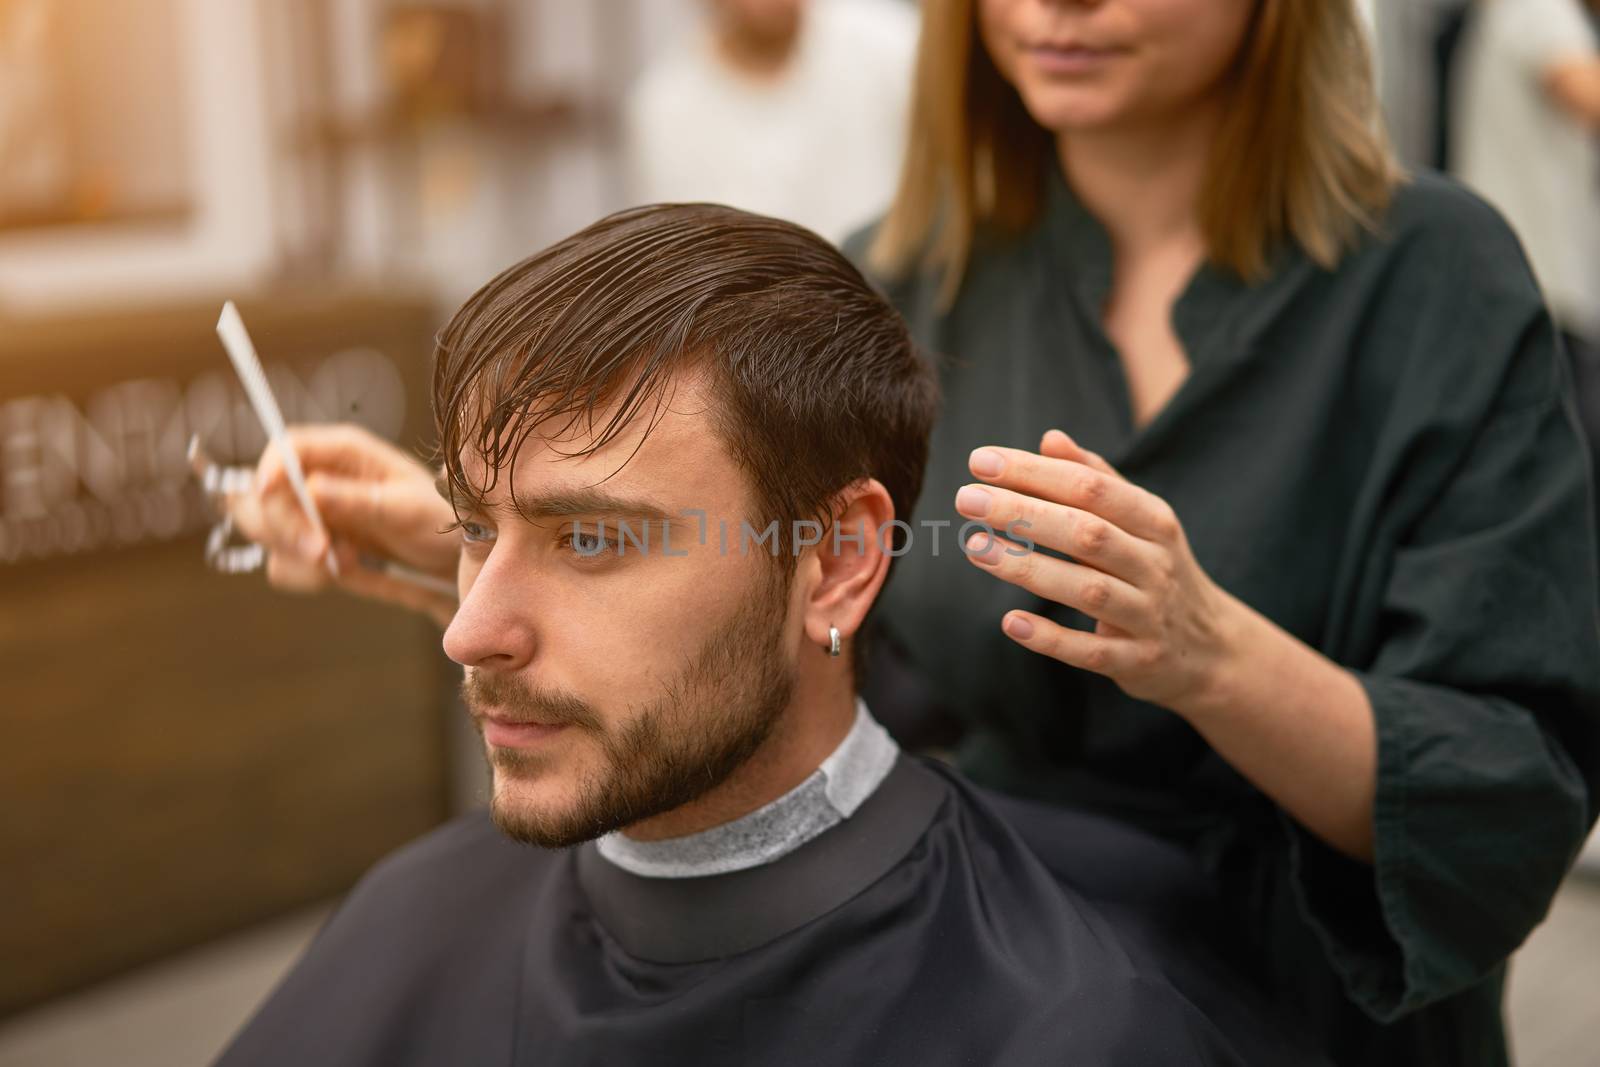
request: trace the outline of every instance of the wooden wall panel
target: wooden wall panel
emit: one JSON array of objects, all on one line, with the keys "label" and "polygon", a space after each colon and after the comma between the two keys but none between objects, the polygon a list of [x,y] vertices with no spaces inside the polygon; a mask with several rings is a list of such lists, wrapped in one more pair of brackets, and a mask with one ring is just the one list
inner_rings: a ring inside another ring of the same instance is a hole
[{"label": "wooden wall panel", "polygon": [[[204,568],[200,533],[53,558],[0,562],[0,1014],[345,888],[379,856],[437,823],[446,814],[446,733],[452,671],[430,622],[339,595],[299,598],[273,593],[260,575],[223,576]],[[11,397],[60,393],[84,404],[105,384],[148,373],[184,381],[226,362],[210,331],[219,301],[151,314],[0,329],[0,406]],[[279,350],[307,358],[358,343],[392,356],[406,385],[406,439],[425,433],[427,342],[433,326],[431,309],[417,301],[316,296],[242,303],[267,363]]]}]

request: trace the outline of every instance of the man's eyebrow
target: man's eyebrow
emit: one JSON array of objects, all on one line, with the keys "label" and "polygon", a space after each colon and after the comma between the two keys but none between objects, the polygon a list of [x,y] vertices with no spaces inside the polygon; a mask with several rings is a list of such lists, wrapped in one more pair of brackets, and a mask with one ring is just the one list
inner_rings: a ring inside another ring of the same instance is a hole
[{"label": "man's eyebrow", "polygon": [[[529,522],[572,515],[616,515],[665,522],[672,518],[665,509],[651,501],[623,496],[592,487],[582,487],[529,496],[521,493],[513,497],[511,510]],[[436,490],[446,501],[451,500],[449,479],[441,473],[434,481]]]},{"label": "man's eyebrow", "polygon": [[671,517],[667,510],[650,500],[629,497],[590,487],[583,487],[528,496],[520,494],[513,494],[512,505],[518,515],[529,522],[574,515],[612,515],[643,519],[654,522],[668,522]]}]

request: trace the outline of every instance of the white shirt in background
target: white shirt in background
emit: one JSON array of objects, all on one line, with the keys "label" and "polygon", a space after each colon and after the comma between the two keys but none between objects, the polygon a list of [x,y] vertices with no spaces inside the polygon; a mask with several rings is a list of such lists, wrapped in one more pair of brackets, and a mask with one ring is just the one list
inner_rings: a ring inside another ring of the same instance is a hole
[{"label": "white shirt in background", "polygon": [[836,242],[886,210],[897,183],[905,136],[917,31],[915,7],[895,0],[813,0],[806,8],[800,36],[787,68],[768,79],[744,74],[720,59],[706,31],[648,68],[630,92],[625,111],[625,153],[631,202],[712,201],[795,221]]},{"label": "white shirt in background", "polygon": [[1600,342],[1600,144],[1547,94],[1542,83],[1546,69],[1565,58],[1593,56],[1598,48],[1595,33],[1580,0],[1485,0],[1475,12],[1463,38],[1454,89],[1454,141],[1452,170],[1500,209],[1520,235],[1554,314],[1564,329]]},{"label": "white shirt in background", "polygon": [[1374,27],[1379,93],[1390,138],[1403,164],[1413,167],[1435,166],[1437,89],[1436,38],[1447,12],[1464,5],[1465,0],[1385,0],[1368,5]]}]

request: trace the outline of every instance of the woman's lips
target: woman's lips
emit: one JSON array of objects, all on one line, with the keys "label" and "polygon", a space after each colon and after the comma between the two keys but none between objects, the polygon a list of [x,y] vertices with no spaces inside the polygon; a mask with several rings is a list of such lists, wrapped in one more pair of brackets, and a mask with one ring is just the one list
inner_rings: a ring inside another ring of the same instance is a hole
[{"label": "woman's lips", "polygon": [[1069,43],[1065,44],[1048,44],[1027,46],[1026,52],[1036,66],[1045,73],[1063,75],[1085,74],[1097,72],[1123,53],[1123,49]]},{"label": "woman's lips", "polygon": [[518,723],[487,717],[483,719],[483,736],[489,744],[499,747],[530,747],[541,743],[566,729],[569,724]]}]

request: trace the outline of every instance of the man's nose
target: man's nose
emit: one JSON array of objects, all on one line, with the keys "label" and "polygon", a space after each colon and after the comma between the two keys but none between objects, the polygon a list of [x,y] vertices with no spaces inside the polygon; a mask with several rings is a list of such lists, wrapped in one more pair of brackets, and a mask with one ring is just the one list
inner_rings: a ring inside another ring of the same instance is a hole
[{"label": "man's nose", "polygon": [[456,613],[443,638],[443,649],[450,658],[461,665],[505,671],[518,670],[532,661],[537,645],[532,606],[535,595],[528,585],[531,577],[510,553],[491,552],[467,589]]}]

